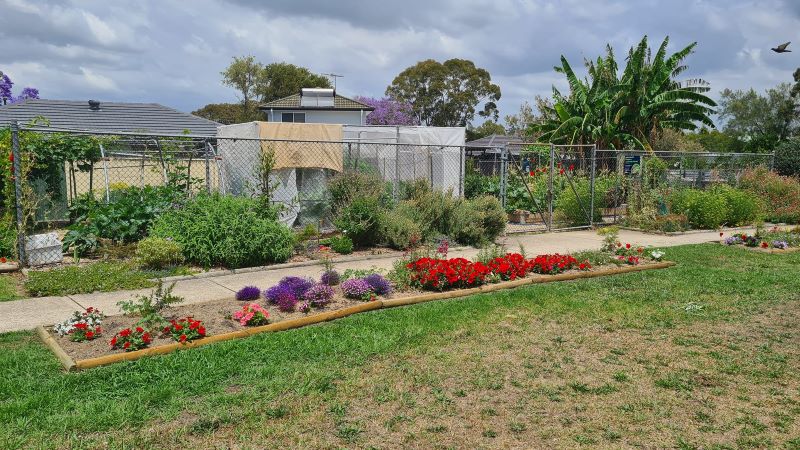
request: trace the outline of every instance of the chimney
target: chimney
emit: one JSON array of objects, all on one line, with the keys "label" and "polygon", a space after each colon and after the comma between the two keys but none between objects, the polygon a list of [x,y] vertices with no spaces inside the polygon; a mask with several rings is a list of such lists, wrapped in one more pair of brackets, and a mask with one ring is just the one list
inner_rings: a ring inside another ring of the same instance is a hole
[{"label": "chimney", "polygon": [[98,101],[94,100],[90,100],[88,101],[89,107],[89,109],[93,111],[98,111],[102,108],[100,108],[101,103]]}]

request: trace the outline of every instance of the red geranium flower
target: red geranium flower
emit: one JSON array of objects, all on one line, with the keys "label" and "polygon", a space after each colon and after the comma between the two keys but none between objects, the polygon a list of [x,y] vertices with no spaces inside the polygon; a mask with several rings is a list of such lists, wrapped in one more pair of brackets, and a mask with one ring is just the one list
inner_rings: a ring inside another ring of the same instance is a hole
[{"label": "red geranium flower", "polygon": [[766,249],[767,247],[768,249],[768,243],[766,242],[762,242],[761,245],[761,247]]},{"label": "red geranium flower", "polygon": [[630,249],[631,248],[631,244],[630,243],[626,243],[626,249]]}]

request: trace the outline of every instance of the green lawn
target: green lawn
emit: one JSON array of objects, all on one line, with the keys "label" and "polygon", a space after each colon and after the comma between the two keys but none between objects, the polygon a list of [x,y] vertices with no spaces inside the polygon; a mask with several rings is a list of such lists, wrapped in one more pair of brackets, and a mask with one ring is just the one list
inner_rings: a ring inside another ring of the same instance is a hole
[{"label": "green lawn", "polygon": [[692,448],[800,448],[800,254],[772,255],[709,244],[668,249],[667,258],[680,263],[672,269],[534,286],[466,298],[371,312],[303,329],[259,336],[73,374],[61,373],[56,359],[29,333],[0,334],[0,448],[39,447],[115,448],[210,447],[432,448],[626,446]]},{"label": "green lawn", "polygon": [[15,300],[21,297],[17,293],[16,284],[13,278],[9,275],[0,275],[0,302],[5,301]]}]

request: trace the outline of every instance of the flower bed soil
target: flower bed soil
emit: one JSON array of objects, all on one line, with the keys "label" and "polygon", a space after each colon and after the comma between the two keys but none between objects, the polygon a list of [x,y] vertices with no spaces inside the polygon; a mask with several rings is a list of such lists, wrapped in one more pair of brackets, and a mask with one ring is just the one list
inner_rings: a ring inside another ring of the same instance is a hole
[{"label": "flower bed soil", "polygon": [[732,247],[745,249],[751,251],[772,254],[782,254],[791,253],[795,252],[800,251],[800,247],[791,247],[784,249],[770,247],[766,248],[763,248],[759,246],[753,247],[738,244],[736,245],[729,245],[723,242],[720,242],[720,246],[721,245],[728,247]]},{"label": "flower bed soil", "polygon": [[206,329],[207,337],[187,344],[179,344],[167,336],[156,333],[150,346],[145,349],[126,353],[111,348],[109,342],[116,333],[126,328],[134,326],[138,318],[126,316],[109,316],[102,322],[103,335],[93,341],[73,342],[52,332],[52,327],[40,329],[39,334],[45,342],[57,355],[67,370],[89,368],[127,360],[133,360],[147,355],[167,353],[182,348],[189,348],[224,340],[246,337],[257,333],[290,329],[334,319],[356,313],[380,308],[407,305],[429,301],[460,297],[530,284],[586,278],[670,267],[675,263],[647,261],[637,265],[608,265],[585,270],[571,270],[555,275],[544,275],[532,274],[523,278],[466,289],[458,289],[440,292],[410,290],[392,294],[390,299],[379,298],[368,302],[344,298],[337,286],[335,298],[324,308],[314,309],[308,314],[300,312],[283,312],[262,298],[256,302],[268,309],[270,316],[270,324],[258,327],[245,327],[229,317],[247,303],[230,298],[221,300],[166,308],[164,316],[167,320],[190,316],[197,320],[201,320]]}]

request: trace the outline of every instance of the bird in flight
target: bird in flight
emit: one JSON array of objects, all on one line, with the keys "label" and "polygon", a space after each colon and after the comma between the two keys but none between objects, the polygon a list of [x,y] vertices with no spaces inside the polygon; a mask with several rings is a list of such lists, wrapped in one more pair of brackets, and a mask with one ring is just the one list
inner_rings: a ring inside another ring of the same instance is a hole
[{"label": "bird in flight", "polygon": [[771,48],[771,50],[777,53],[791,52],[792,51],[787,49],[787,48],[790,43],[791,42],[787,42],[785,43],[780,45],[774,48]]}]

